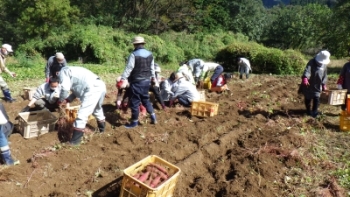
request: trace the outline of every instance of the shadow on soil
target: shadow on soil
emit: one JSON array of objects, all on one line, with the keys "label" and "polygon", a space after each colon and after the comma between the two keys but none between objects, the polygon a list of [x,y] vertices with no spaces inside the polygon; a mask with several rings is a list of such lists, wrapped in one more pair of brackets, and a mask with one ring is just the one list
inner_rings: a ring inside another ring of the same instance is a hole
[{"label": "shadow on soil", "polygon": [[115,197],[119,196],[120,191],[121,189],[121,185],[123,176],[120,177],[104,186],[96,191],[92,194],[92,197]]}]

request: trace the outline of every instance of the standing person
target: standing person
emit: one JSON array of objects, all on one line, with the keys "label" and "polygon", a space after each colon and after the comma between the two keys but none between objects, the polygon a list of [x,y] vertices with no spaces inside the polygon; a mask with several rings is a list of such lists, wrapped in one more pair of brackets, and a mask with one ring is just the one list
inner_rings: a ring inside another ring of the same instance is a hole
[{"label": "standing person", "polygon": [[3,164],[8,165],[14,165],[19,163],[19,161],[16,161],[12,158],[10,149],[8,143],[8,136],[12,133],[13,125],[9,120],[8,116],[2,104],[0,102],[0,143],[1,159]]},{"label": "standing person", "polygon": [[[12,47],[11,45],[7,44],[3,44],[1,48],[0,55],[0,73],[4,72],[8,73],[12,78],[16,77],[16,74],[8,69],[5,64],[6,62],[6,58],[9,54],[13,52]],[[6,101],[11,103],[17,100],[13,98],[12,98],[10,90],[7,84],[1,76],[0,77],[0,86],[2,90],[4,97]]]},{"label": "standing person", "polygon": [[[327,80],[327,66],[330,62],[330,53],[324,50],[319,53],[307,63],[306,67],[302,76],[302,89],[305,99],[305,103],[307,114],[315,118],[318,114],[318,110],[320,99],[320,95],[322,91],[327,90],[326,84]],[[311,100],[313,100],[313,105],[311,111]]]},{"label": "standing person", "polygon": [[48,83],[44,83],[37,88],[31,100],[28,104],[21,112],[26,112],[30,111],[30,107],[34,104],[36,110],[40,110],[47,109],[51,111],[55,111],[55,109],[59,107],[58,106],[57,102],[60,94],[61,89],[61,85],[59,83],[59,79],[56,77],[51,77]]},{"label": "standing person", "polygon": [[[58,104],[63,105],[72,101],[76,98],[79,98],[81,102],[77,117],[73,124],[74,129],[72,137],[70,141],[71,144],[76,145],[80,144],[86,124],[88,120],[89,115],[92,114],[96,118],[98,127],[100,133],[104,132],[105,128],[105,117],[103,111],[102,106],[106,92],[106,87],[104,82],[95,74],[89,70],[85,68],[81,67],[72,67],[66,66],[62,67],[58,74],[59,79],[62,89],[60,93]],[[70,91],[73,92],[69,95],[68,95]]]},{"label": "standing person", "polygon": [[[339,90],[343,89],[347,89],[347,94],[350,94],[350,62],[348,62],[344,64],[341,70],[339,77],[337,81],[337,87]],[[341,107],[342,110],[344,110],[348,107],[346,105],[347,103],[346,101],[344,106],[343,104]]]},{"label": "standing person", "polygon": [[49,78],[52,77],[56,77],[58,72],[60,71],[62,67],[67,66],[67,63],[65,58],[63,54],[64,53],[58,52],[55,55],[50,57],[47,61],[47,63],[45,69],[46,82],[49,82]]},{"label": "standing person", "polygon": [[152,104],[150,103],[149,96],[148,92],[150,87],[151,81],[151,77],[154,81],[156,76],[155,77],[154,59],[152,53],[144,48],[144,46],[146,43],[143,37],[137,36],[133,39],[134,51],[130,55],[125,69],[122,75],[122,81],[128,80],[130,84],[131,91],[130,102],[130,106],[132,113],[132,117],[131,123],[125,125],[126,128],[132,128],[138,126],[139,108],[140,103],[146,107],[147,113],[149,113],[151,117],[151,124],[157,124],[156,117]]},{"label": "standing person", "polygon": [[240,79],[244,78],[243,77],[243,73],[244,74],[246,75],[246,79],[250,78],[249,77],[249,71],[252,71],[250,63],[248,59],[246,58],[241,57],[240,59],[239,57],[238,64],[238,71],[240,75]]}]

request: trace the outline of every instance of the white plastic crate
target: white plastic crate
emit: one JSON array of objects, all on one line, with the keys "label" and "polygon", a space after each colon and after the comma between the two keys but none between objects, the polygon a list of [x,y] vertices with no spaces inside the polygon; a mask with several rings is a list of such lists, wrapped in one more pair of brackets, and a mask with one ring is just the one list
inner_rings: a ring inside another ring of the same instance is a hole
[{"label": "white plastic crate", "polygon": [[19,117],[18,122],[20,130],[20,132],[23,136],[25,138],[31,138],[39,136],[47,133],[55,129],[55,124],[57,120],[57,119],[49,110],[45,109],[45,110],[38,111],[28,112],[19,113]]}]

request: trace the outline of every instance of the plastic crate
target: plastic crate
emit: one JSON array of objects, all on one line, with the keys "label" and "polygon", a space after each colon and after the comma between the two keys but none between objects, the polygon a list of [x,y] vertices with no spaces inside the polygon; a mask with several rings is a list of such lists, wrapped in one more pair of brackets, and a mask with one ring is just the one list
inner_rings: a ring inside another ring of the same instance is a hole
[{"label": "plastic crate", "polygon": [[[151,155],[147,157],[129,167],[124,170],[124,174],[120,193],[119,197],[172,197],[181,171],[179,168],[174,165],[155,155]],[[168,171],[171,176],[169,179],[162,183],[156,188],[153,188],[141,182],[132,176],[143,170],[148,164],[157,164],[162,166]]]},{"label": "plastic crate", "polygon": [[204,101],[205,102],[206,101],[205,90],[200,90],[202,91],[198,91],[200,96],[199,101]]},{"label": "plastic crate", "polygon": [[[69,123],[73,123],[77,117],[78,115],[78,113],[80,106],[71,106],[67,105],[65,109],[65,112]],[[95,117],[91,115],[90,115],[88,119],[89,120],[95,119]]]},{"label": "plastic crate", "polygon": [[194,101],[193,101],[191,105],[191,115],[203,117],[210,117],[214,116],[218,114],[218,108],[219,104],[210,102]]},{"label": "plastic crate", "polygon": [[57,118],[48,110],[43,110],[39,111],[27,112],[19,113],[18,123],[20,131],[24,138],[31,138],[39,136],[47,133],[55,129],[55,124],[57,120]]},{"label": "plastic crate", "polygon": [[36,91],[36,88],[30,88],[26,87],[28,88],[23,88],[24,94],[23,93],[23,98],[26,100],[32,100],[33,96]]},{"label": "plastic crate", "polygon": [[342,111],[340,115],[340,130],[343,131],[350,131],[350,114],[348,113],[346,112],[348,111]]},{"label": "plastic crate", "polygon": [[325,91],[329,94],[328,95],[323,93],[321,95],[321,102],[326,104],[333,105],[344,105],[346,101],[347,95],[347,90],[345,89],[343,90],[331,90]]}]

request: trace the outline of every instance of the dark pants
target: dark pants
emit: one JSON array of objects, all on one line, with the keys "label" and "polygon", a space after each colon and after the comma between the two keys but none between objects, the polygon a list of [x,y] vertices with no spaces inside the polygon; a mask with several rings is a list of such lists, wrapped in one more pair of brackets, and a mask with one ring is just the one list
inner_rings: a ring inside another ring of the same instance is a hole
[{"label": "dark pants", "polygon": [[156,99],[161,105],[162,107],[166,106],[164,104],[164,102],[160,94],[160,88],[155,86],[151,85],[149,91],[151,91],[154,95]]},{"label": "dark pants", "polygon": [[184,106],[186,107],[190,107],[191,106],[191,102],[189,101],[187,97],[180,95],[177,97],[179,103]]},{"label": "dark pants", "polygon": [[[312,99],[306,99],[305,97],[305,103],[306,109],[308,114],[311,115],[316,116],[318,112],[318,108],[320,103],[320,97],[315,97]],[[311,110],[311,100],[313,100],[312,112]]]},{"label": "dark pants", "polygon": [[150,80],[144,80],[136,82],[130,84],[131,93],[130,94],[130,106],[132,114],[132,120],[134,121],[138,120],[139,114],[139,108],[141,102],[142,104],[142,105],[146,107],[146,109],[149,114],[153,114],[153,107],[151,103],[150,104],[149,96],[148,92],[150,87]]},{"label": "dark pants", "polygon": [[212,83],[216,80],[214,79],[217,79],[223,71],[224,70],[222,66],[220,65],[215,68],[217,69],[215,69],[213,74],[210,80],[211,80],[211,84]]}]

